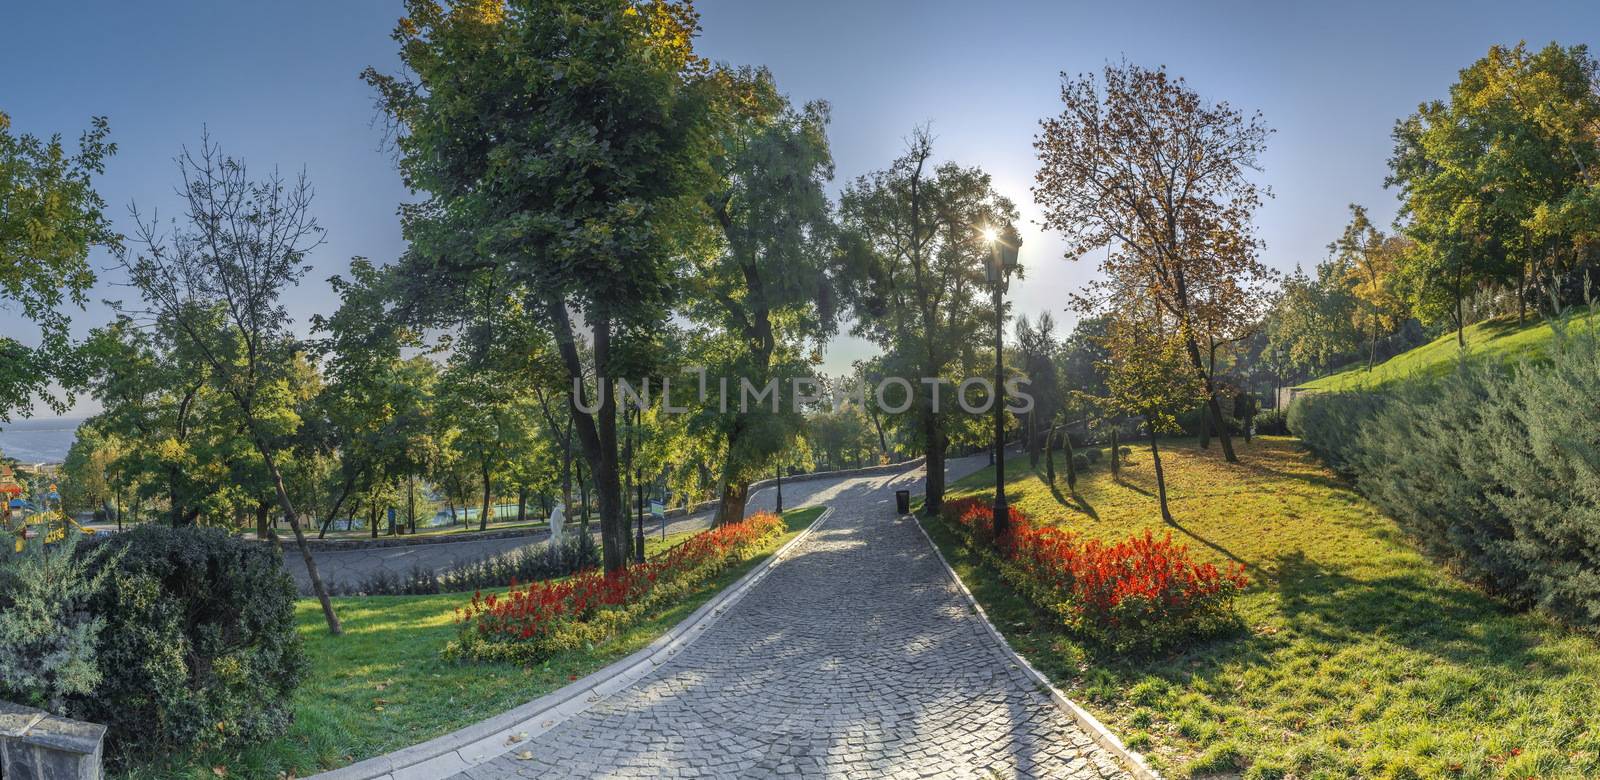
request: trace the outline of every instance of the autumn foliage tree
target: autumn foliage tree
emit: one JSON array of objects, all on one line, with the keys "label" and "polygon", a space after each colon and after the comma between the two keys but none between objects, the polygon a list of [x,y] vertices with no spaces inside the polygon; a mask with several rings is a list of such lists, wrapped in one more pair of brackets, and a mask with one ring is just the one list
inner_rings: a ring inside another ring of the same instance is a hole
[{"label": "autumn foliage tree", "polygon": [[1162,68],[1150,69],[1125,63],[1106,65],[1102,75],[1063,76],[1061,115],[1044,121],[1034,144],[1040,161],[1033,194],[1045,213],[1045,224],[1066,236],[1068,259],[1076,259],[1095,249],[1108,249],[1100,266],[1105,278],[1091,287],[1079,301],[1086,310],[1099,310],[1113,300],[1145,295],[1172,324],[1195,377],[1203,383],[1210,420],[1228,461],[1237,461],[1223,416],[1213,371],[1204,354],[1209,332],[1221,332],[1252,319],[1254,302],[1272,276],[1256,255],[1260,247],[1250,220],[1268,192],[1250,180],[1270,132],[1258,114],[1245,114],[1224,102],[1210,102]]}]

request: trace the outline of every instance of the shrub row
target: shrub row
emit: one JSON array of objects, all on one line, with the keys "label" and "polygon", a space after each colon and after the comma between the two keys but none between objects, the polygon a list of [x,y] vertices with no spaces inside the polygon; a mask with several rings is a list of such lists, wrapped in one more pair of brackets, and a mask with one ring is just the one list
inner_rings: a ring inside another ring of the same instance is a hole
[{"label": "shrub row", "polygon": [[1357,487],[1415,537],[1425,550],[1449,563],[1463,575],[1518,606],[1539,608],[1570,624],[1592,627],[1600,625],[1600,454],[1600,340],[1594,332],[1558,333],[1544,361],[1506,368],[1463,361],[1451,374],[1428,382],[1405,383],[1374,393],[1315,394],[1299,398],[1291,408],[1290,425],[1309,447],[1335,468],[1354,478]]},{"label": "shrub row", "polygon": [[1111,544],[1048,526],[1037,526],[1013,506],[1010,511],[1010,533],[997,545],[993,542],[993,508],[981,499],[969,498],[947,502],[943,509],[945,522],[998,568],[1003,578],[1035,606],[1056,616],[1072,632],[1100,646],[1122,653],[1153,653],[1171,650],[1233,630],[1240,622],[1233,609],[1233,597],[1249,583],[1241,566],[1219,567],[1191,560],[1187,547],[1172,540],[1170,533],[1158,538],[1148,532]]},{"label": "shrub row", "polygon": [[634,624],[654,608],[672,602],[748,556],[784,532],[784,520],[772,513],[758,513],[738,522],[703,531],[671,549],[660,559],[609,573],[591,569],[564,580],[534,582],[512,587],[505,595],[475,593],[467,605],[457,611],[458,638],[448,644],[443,653],[447,659],[493,660],[527,664],[538,663],[560,652],[598,644]]},{"label": "shrub row", "polygon": [[510,552],[492,554],[478,560],[453,566],[442,571],[418,564],[404,575],[381,570],[365,577],[359,583],[335,588],[341,595],[427,595],[502,587],[515,583],[557,578],[597,566],[600,562],[600,553],[591,534],[574,533],[564,540],[558,551],[548,543],[520,548]]}]

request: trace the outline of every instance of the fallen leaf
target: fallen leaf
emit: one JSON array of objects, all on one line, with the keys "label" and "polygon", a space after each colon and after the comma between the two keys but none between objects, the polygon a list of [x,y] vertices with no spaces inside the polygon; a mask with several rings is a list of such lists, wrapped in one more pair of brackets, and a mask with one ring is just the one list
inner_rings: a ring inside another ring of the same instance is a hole
[{"label": "fallen leaf", "polygon": [[532,751],[521,751],[514,756],[519,760],[525,761],[534,759]]},{"label": "fallen leaf", "polygon": [[519,732],[514,734],[509,735],[505,743],[507,745],[513,745],[521,742],[527,739],[527,734],[524,732]]},{"label": "fallen leaf", "polygon": [[228,768],[222,765],[212,766],[212,773],[219,778],[223,778],[228,776]]}]

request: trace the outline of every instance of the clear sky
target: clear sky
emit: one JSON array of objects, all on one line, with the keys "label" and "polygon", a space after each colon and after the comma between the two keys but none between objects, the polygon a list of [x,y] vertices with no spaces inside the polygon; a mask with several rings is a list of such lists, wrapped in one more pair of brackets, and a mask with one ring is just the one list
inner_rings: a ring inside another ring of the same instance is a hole
[{"label": "clear sky", "polygon": [[[1018,3],[702,0],[702,54],[718,61],[767,65],[794,100],[826,99],[833,104],[832,142],[840,185],[893,159],[913,125],[930,123],[940,156],[985,168],[1022,209],[1026,278],[1011,287],[1020,311],[1054,310],[1067,323],[1066,294],[1090,276],[1095,258],[1066,262],[1057,239],[1039,230],[1029,190],[1035,166],[1031,141],[1041,118],[1058,112],[1059,73],[1092,70],[1121,57],[1146,65],[1165,64],[1205,96],[1261,112],[1274,130],[1260,178],[1276,195],[1257,216],[1268,264],[1283,270],[1316,262],[1345,222],[1349,202],[1366,203],[1383,222],[1393,217],[1396,198],[1382,187],[1393,122],[1422,101],[1442,97],[1457,73],[1494,43],[1600,43],[1600,5],[1591,3],[1415,2],[1052,2]],[[324,278],[344,271],[353,254],[391,262],[402,249],[395,206],[407,195],[381,142],[371,93],[356,75],[367,65],[393,71],[397,62],[389,32],[402,10],[396,0],[282,0],[266,3],[164,0],[95,2],[7,3],[0,13],[0,109],[11,115],[14,131],[76,136],[92,115],[107,115],[120,150],[98,184],[120,229],[128,233],[127,205],[171,207],[175,177],[171,159],[183,143],[196,144],[202,129],[256,169],[306,170],[317,190],[317,212],[328,233],[312,275],[288,303],[300,323],[335,303]],[[79,330],[109,319],[99,300],[130,297],[106,272],[88,311],[74,315]],[[873,349],[844,337],[829,349],[826,370],[835,371]],[[0,333],[28,335],[17,314],[0,309]]]}]

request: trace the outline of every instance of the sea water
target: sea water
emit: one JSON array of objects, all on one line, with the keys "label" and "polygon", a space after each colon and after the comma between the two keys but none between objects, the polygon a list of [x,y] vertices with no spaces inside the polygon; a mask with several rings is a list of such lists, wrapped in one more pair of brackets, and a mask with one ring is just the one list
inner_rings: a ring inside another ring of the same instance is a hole
[{"label": "sea water", "polygon": [[0,457],[12,458],[24,464],[62,462],[76,437],[76,429],[82,420],[57,418],[16,419],[9,423],[0,423]]}]

